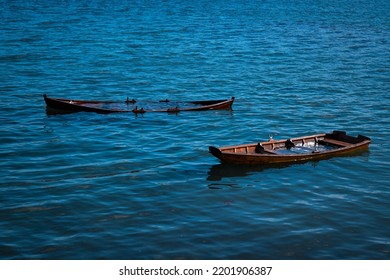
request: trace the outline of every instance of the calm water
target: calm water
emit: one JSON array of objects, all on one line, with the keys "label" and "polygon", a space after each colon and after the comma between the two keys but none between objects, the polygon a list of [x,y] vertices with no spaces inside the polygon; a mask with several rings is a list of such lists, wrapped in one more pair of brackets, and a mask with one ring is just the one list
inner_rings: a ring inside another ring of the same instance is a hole
[{"label": "calm water", "polygon": [[[390,259],[390,1],[339,1],[152,1],[2,1],[0,12],[0,122],[0,259]],[[208,145],[218,146],[266,140],[271,134],[275,139],[331,131],[336,129],[372,137],[369,151],[358,155],[280,168],[243,167],[222,165],[208,153]],[[237,98],[232,111],[219,111],[171,114],[125,114],[103,115],[88,113],[47,116],[42,94],[64,98],[122,100],[126,98],[186,100]]]}]

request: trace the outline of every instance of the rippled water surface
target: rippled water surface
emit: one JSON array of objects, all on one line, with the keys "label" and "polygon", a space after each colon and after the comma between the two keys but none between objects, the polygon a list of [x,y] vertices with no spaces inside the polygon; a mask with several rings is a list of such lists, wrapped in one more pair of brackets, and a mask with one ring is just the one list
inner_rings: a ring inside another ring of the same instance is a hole
[{"label": "rippled water surface", "polygon": [[[0,259],[390,259],[390,143],[390,40],[390,4],[386,1],[182,1],[32,1],[0,1],[0,92],[1,96],[0,111]],[[332,131],[344,130],[353,135],[362,134],[373,138],[369,151],[357,155],[277,168],[222,165],[208,153],[208,147],[264,141],[271,135],[277,139]],[[47,115],[43,95],[77,99],[123,100],[127,97],[148,100],[194,100],[236,98],[232,111],[182,112],[178,114],[151,113],[137,116],[131,113],[102,115],[91,113]]]}]

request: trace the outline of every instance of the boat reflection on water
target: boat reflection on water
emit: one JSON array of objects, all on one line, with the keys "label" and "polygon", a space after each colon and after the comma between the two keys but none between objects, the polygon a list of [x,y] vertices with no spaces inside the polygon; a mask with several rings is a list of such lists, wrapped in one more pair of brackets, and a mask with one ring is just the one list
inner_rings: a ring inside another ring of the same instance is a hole
[{"label": "boat reflection on water", "polygon": [[[289,167],[294,164],[284,164],[262,165],[242,165],[223,163],[219,163],[221,164],[214,165],[209,169],[207,180],[210,181],[219,181],[224,178],[233,177],[243,177],[251,175],[253,173],[262,172],[269,169],[280,169]],[[314,166],[319,162],[312,162]],[[304,162],[299,164],[305,164]]]}]

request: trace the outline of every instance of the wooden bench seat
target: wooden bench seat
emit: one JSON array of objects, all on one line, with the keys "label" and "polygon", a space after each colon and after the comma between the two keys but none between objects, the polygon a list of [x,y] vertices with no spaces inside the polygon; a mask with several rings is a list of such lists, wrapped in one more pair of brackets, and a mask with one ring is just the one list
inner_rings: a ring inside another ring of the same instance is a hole
[{"label": "wooden bench seat", "polygon": [[345,142],[333,139],[327,138],[323,138],[325,139],[320,140],[320,143],[322,140],[322,142],[331,144],[339,146],[344,147],[351,145],[350,143]]}]

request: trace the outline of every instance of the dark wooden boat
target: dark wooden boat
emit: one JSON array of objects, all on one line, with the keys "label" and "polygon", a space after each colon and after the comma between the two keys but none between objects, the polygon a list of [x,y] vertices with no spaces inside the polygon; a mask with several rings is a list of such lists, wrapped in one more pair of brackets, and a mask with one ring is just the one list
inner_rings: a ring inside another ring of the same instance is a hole
[{"label": "dark wooden boat", "polygon": [[142,102],[142,101],[139,102],[133,99],[128,98],[123,101],[106,101],[84,100],[76,100],[60,98],[51,98],[44,94],[43,96],[48,109],[60,112],[91,112],[107,114],[108,113],[123,113],[130,112],[138,114],[149,112],[161,112],[176,113],[184,111],[195,111],[216,110],[231,109],[234,101],[234,97],[227,100],[215,100],[189,101],[179,102],[166,100]]},{"label": "dark wooden boat", "polygon": [[360,135],[356,137],[348,135],[343,131],[334,131],[331,133],[327,133],[288,139],[282,140],[270,140],[266,142],[257,143],[223,147],[218,148],[211,146],[209,148],[210,153],[220,160],[222,163],[243,164],[254,165],[252,164],[263,165],[297,163],[312,160],[321,160],[336,156],[342,156],[366,150],[371,142],[370,138]]}]

